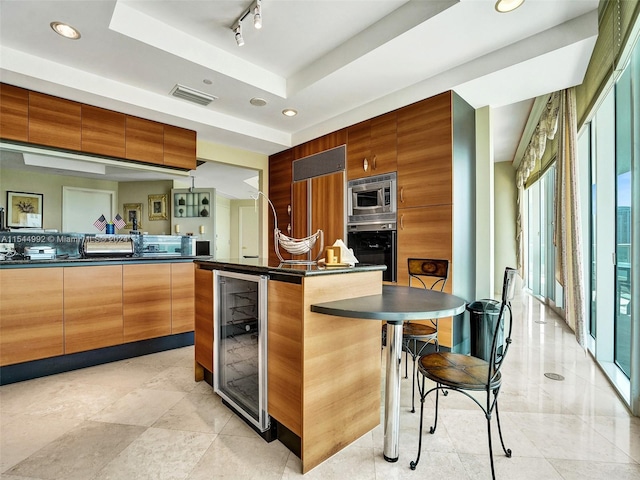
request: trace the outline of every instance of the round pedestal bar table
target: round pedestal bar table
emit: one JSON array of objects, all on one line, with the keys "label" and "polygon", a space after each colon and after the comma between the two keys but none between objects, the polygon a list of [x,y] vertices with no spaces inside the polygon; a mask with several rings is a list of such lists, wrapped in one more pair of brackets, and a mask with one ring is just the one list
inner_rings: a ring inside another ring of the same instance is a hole
[{"label": "round pedestal bar table", "polygon": [[401,380],[402,327],[403,321],[440,318],[459,315],[465,312],[466,303],[463,299],[447,293],[437,291],[399,286],[383,285],[382,294],[354,298],[311,305],[311,311],[334,316],[375,320],[387,322],[386,370],[384,425],[384,459],[390,462],[397,462],[399,455],[400,394]]}]

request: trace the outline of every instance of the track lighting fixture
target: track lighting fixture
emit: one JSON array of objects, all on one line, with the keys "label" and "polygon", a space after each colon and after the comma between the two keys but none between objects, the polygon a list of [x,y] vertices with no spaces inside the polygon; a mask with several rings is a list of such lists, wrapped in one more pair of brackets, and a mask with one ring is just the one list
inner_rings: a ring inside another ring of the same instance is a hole
[{"label": "track lighting fixture", "polygon": [[244,46],[244,40],[242,36],[241,22],[249,15],[253,13],[254,17],[254,26],[257,30],[262,28],[262,10],[261,6],[262,0],[254,0],[254,2],[250,5],[248,9],[243,12],[236,20],[231,28],[234,32],[236,41],[239,46]]},{"label": "track lighting fixture", "polygon": [[236,26],[233,28],[235,35],[235,39],[237,43],[238,46],[243,46],[244,44],[244,40],[242,36],[242,30],[241,23],[238,22]]},{"label": "track lighting fixture", "polygon": [[256,5],[253,11],[254,13],[254,26],[257,30],[262,28],[262,23],[261,4],[261,0],[256,0]]}]

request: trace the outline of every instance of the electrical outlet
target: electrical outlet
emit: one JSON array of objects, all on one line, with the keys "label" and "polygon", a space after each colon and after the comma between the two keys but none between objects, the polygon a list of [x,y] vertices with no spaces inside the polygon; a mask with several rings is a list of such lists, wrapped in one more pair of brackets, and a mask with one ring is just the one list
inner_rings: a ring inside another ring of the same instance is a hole
[{"label": "electrical outlet", "polygon": [[0,252],[11,252],[15,250],[15,246],[14,243],[0,243]]}]

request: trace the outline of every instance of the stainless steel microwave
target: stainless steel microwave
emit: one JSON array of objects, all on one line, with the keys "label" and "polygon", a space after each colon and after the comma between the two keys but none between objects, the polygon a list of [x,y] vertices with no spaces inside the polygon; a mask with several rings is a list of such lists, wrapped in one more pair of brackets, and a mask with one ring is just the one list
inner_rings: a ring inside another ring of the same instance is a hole
[{"label": "stainless steel microwave", "polygon": [[396,172],[392,173],[354,180],[348,182],[348,224],[368,224],[396,222],[397,199]]}]

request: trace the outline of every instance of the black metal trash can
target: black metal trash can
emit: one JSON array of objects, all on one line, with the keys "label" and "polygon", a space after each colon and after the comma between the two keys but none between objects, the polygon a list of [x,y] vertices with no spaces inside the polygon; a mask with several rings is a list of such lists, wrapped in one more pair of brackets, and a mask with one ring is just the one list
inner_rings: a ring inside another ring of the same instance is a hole
[{"label": "black metal trash can", "polygon": [[[499,317],[500,309],[500,302],[490,299],[481,299],[473,302],[467,305],[466,309],[470,315],[470,354],[475,357],[488,361],[490,357],[494,331]],[[504,331],[499,331],[498,345],[501,345],[504,337]]]}]

